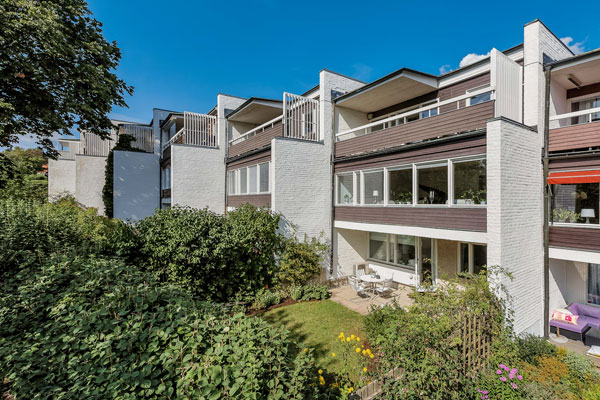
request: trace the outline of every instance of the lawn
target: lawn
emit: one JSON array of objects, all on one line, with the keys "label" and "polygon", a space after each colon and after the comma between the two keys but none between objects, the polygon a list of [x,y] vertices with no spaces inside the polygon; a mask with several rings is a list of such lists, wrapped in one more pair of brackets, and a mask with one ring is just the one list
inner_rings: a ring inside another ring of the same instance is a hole
[{"label": "lawn", "polygon": [[350,310],[341,305],[330,300],[303,302],[269,311],[261,316],[272,325],[284,325],[291,333],[294,341],[303,343],[307,347],[313,348],[317,366],[324,368],[332,372],[339,372],[341,368],[341,361],[339,357],[332,357],[330,353],[339,351],[340,347],[338,336],[341,331],[348,335],[353,334],[360,337],[363,342],[366,337],[363,330],[363,315]]}]

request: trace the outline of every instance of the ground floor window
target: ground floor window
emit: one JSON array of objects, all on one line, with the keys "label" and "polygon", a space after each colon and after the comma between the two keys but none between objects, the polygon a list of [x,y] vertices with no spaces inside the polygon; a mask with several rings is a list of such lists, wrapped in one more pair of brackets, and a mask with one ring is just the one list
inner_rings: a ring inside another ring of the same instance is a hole
[{"label": "ground floor window", "polygon": [[588,269],[588,294],[587,299],[588,303],[600,305],[600,264],[589,264]]},{"label": "ground floor window", "polygon": [[377,233],[371,232],[369,235],[369,258],[373,260],[392,264],[400,266],[414,267],[416,263],[416,239],[414,236]]},{"label": "ground floor window", "polygon": [[478,274],[483,270],[484,270],[487,263],[487,247],[483,245],[468,243],[459,243],[458,262],[458,272],[465,274],[465,273]]}]

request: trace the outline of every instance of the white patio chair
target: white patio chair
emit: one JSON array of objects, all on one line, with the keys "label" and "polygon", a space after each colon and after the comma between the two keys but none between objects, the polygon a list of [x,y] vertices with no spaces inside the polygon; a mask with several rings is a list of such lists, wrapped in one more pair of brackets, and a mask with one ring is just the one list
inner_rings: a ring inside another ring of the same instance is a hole
[{"label": "white patio chair", "polygon": [[393,282],[393,278],[389,278],[384,280],[381,284],[376,286],[375,291],[378,295],[388,294],[392,292],[393,290],[392,286]]},{"label": "white patio chair", "polygon": [[348,277],[348,281],[353,290],[356,292],[357,296],[348,300],[354,303],[358,302],[354,300],[356,300],[360,299],[364,301],[368,301],[369,299],[368,297],[366,298],[362,296],[367,295],[367,294],[365,290],[365,285],[357,278],[353,276],[349,276],[351,277]]}]

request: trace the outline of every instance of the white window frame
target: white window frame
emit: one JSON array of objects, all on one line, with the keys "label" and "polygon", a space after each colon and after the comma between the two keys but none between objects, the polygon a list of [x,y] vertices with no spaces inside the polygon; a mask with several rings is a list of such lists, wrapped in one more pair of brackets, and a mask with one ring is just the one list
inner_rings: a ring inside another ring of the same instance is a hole
[{"label": "white window frame", "polygon": [[[365,206],[374,207],[372,206],[377,206],[381,207],[386,205],[385,199],[383,198],[384,202],[381,204],[372,203],[366,204],[365,201],[365,180],[364,178],[365,174],[368,174],[381,172],[383,175],[383,186],[382,191],[384,191],[383,195],[385,198],[385,191],[386,183],[385,185],[386,177],[386,168],[378,168],[366,169],[360,171],[361,175],[360,184],[361,182],[361,204]],[[382,196],[377,196],[380,197]]]},{"label": "white window frame", "polygon": [[386,234],[386,240],[385,244],[386,254],[386,261],[384,261],[375,259],[370,257],[371,251],[370,235],[373,233],[384,234],[381,232],[373,232],[369,231],[367,241],[367,256],[366,260],[375,263],[379,263],[388,266],[405,270],[410,270],[414,272],[414,270],[418,262],[418,256],[419,237],[410,235],[402,235],[405,236],[410,236],[414,238],[415,256],[415,265],[413,266],[397,263],[397,251],[396,247],[398,234]]},{"label": "white window frame", "polygon": [[[356,172],[343,172],[341,173],[337,173],[335,177],[335,202],[336,206],[342,206],[340,207],[349,206],[356,206]],[[352,198],[350,203],[339,203],[339,180],[340,176],[352,176]]]},{"label": "white window frame", "polygon": [[[473,88],[467,89],[464,94],[467,94],[475,92],[489,87],[491,91],[487,92],[481,93],[478,95],[482,95],[488,93],[490,93],[490,98],[491,99],[487,101],[489,101],[493,100],[493,95],[492,91],[491,86],[490,84],[486,84]],[[472,96],[465,99],[465,106],[467,107],[471,106],[471,98],[476,96]],[[476,103],[479,104],[484,103],[482,102],[480,103]]]},{"label": "white window frame", "polygon": [[[486,247],[486,255],[487,253],[487,245],[482,243],[458,242],[457,245],[457,274],[462,274],[466,273],[473,274],[474,272],[474,246],[481,246]],[[462,243],[468,245],[468,271],[466,272],[461,271],[462,257],[461,247]],[[485,264],[487,266],[487,259]]]},{"label": "white window frame", "polygon": [[[449,205],[452,207],[487,207],[487,194],[486,197],[486,204],[455,204],[454,201],[459,199],[454,198],[456,196],[454,188],[454,164],[459,163],[465,162],[485,160],[486,162],[486,172],[487,170],[487,159],[486,155],[478,155],[474,156],[468,156],[453,158],[448,160],[449,163],[448,168],[449,177],[448,181],[449,185],[448,191],[449,195]],[[487,178],[486,180],[486,191],[487,189]]]},{"label": "white window frame", "polygon": [[[415,177],[414,172],[414,164],[406,164],[401,166],[388,167],[384,168],[385,170],[385,179],[384,183],[385,191],[385,201],[384,205],[388,206],[397,207],[410,207],[414,206],[415,202],[415,197],[414,193],[415,189],[414,181]],[[392,172],[399,171],[402,170],[411,171],[411,187],[412,199],[410,204],[389,204],[389,184],[390,178],[389,173]]]},{"label": "white window frame", "polygon": [[[592,223],[588,224],[584,222],[579,223],[579,222],[574,223],[568,222],[561,222],[553,221],[552,215],[553,211],[553,207],[549,207],[549,220],[551,226],[566,227],[578,228],[595,229],[600,229],[600,223],[596,224]],[[596,170],[593,168],[580,168],[582,169],[570,170],[558,170],[553,172],[557,173],[564,172],[574,172]],[[554,197],[554,190],[553,188],[551,197]],[[553,187],[556,184],[552,184]],[[600,203],[600,197],[598,202]],[[599,205],[599,211],[600,209],[600,204]],[[596,184],[600,185],[600,183]],[[599,190],[600,193],[600,187]]]},{"label": "white window frame", "polygon": [[[257,166],[258,170],[257,171],[257,193],[260,194],[268,194],[270,193],[271,181],[270,170],[271,166],[271,162],[267,160],[267,162],[258,163]],[[261,166],[265,164],[267,164],[268,178],[267,187],[267,191],[260,191],[261,187]]]}]

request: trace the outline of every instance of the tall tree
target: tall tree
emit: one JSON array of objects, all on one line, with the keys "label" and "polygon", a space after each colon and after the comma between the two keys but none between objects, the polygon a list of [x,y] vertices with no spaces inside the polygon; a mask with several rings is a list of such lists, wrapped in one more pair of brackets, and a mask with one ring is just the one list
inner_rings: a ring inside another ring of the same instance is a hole
[{"label": "tall tree", "polygon": [[133,93],[133,88],[117,77],[115,70],[121,58],[121,53],[115,42],[110,43],[102,36],[102,24],[94,19],[85,0],[1,0],[0,5],[0,146],[10,146],[18,142],[20,135],[32,135],[37,138],[37,143],[52,157],[58,155],[50,139],[54,133],[70,135],[70,129],[77,125],[80,129],[107,136],[111,126],[110,120],[107,116],[113,106],[126,106],[124,95]]}]

